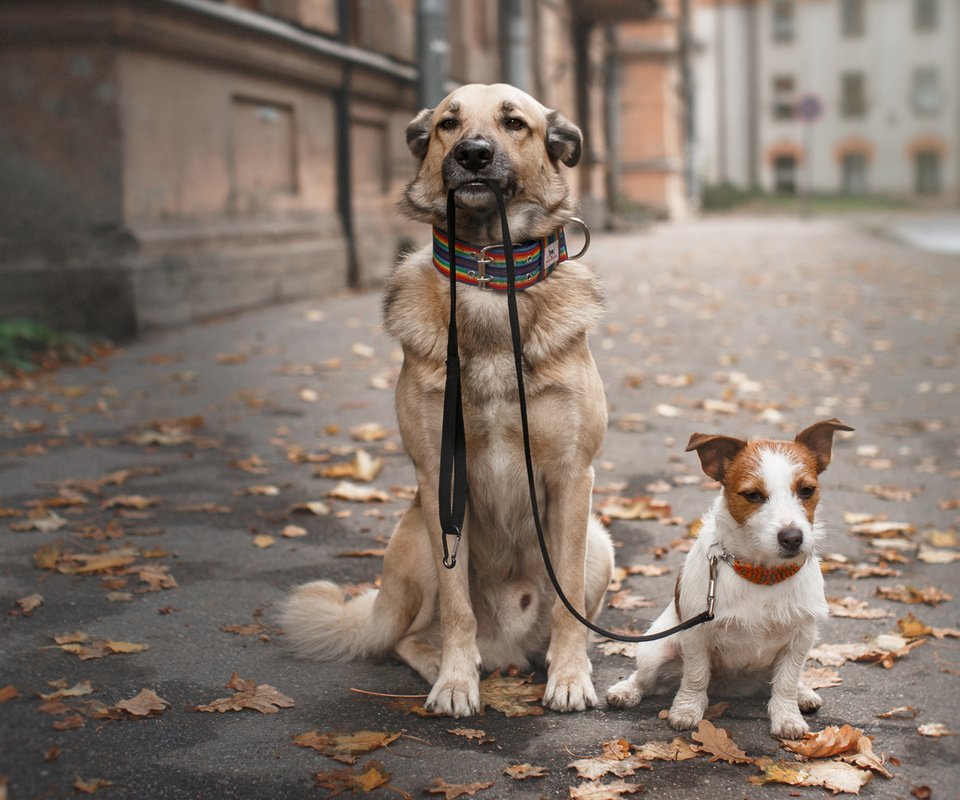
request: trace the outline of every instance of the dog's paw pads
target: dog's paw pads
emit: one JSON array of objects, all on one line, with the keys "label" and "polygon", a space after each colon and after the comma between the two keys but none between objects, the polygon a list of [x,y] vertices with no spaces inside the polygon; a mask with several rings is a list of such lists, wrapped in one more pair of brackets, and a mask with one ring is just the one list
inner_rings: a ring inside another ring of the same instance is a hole
[{"label": "dog's paw pads", "polygon": [[807,690],[807,692],[801,692],[798,698],[798,705],[801,712],[806,713],[812,713],[821,708],[823,702],[821,697],[816,693],[811,690]]},{"label": "dog's paw pads", "polygon": [[549,678],[545,692],[543,702],[545,706],[553,710],[562,712],[581,711],[597,705],[597,695],[589,674],[555,678]]},{"label": "dog's paw pads", "polygon": [[638,689],[634,681],[628,679],[620,682],[611,687],[606,694],[606,701],[609,706],[620,707],[633,707],[639,704],[642,698],[642,694]]},{"label": "dog's paw pads", "polygon": [[428,711],[457,718],[470,716],[478,713],[480,709],[479,690],[479,685],[477,681],[463,681],[451,680],[435,684],[428,697],[425,706]]},{"label": "dog's paw pads", "polygon": [[778,721],[771,724],[771,732],[773,736],[784,739],[799,739],[809,732],[809,726],[802,718],[798,717]]}]

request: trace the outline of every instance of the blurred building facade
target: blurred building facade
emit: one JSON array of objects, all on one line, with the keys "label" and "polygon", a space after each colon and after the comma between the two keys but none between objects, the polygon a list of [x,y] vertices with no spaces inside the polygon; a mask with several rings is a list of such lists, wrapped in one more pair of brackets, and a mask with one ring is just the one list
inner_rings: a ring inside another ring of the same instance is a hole
[{"label": "blurred building facade", "polygon": [[605,79],[613,27],[651,16],[658,0],[464,0],[442,3],[444,41],[418,42],[418,18],[439,0],[5,0],[0,13],[0,314],[46,319],[65,327],[123,335],[382,280],[403,248],[428,240],[426,231],[397,217],[392,205],[415,166],[405,144],[404,127],[420,106],[418,90],[424,50],[442,50],[447,62],[444,89],[465,82],[513,81],[580,124],[588,138],[584,159],[571,176],[586,213],[594,224],[603,224],[610,201],[608,155],[611,96]]},{"label": "blurred building facade", "polygon": [[[927,198],[956,204],[960,191],[960,5],[956,0],[697,0],[691,31],[696,44],[693,60],[696,79],[696,127],[699,138],[698,170],[705,182],[773,192],[811,192]],[[806,122],[796,115],[801,100],[814,121]]]}]

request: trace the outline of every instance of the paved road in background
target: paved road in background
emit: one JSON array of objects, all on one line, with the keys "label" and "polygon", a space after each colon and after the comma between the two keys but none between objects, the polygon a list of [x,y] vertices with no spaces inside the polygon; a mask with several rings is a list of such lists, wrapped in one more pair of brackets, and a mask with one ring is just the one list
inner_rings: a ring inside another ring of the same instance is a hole
[{"label": "paved road in background", "polygon": [[[495,781],[476,797],[566,797],[579,782],[567,763],[601,753],[602,743],[623,738],[636,745],[676,735],[658,715],[671,698],[649,697],[636,709],[507,718],[495,710],[468,720],[419,718],[385,698],[348,691],[418,695],[428,689],[410,669],[395,662],[326,665],[291,659],[273,625],[272,608],[290,586],[319,576],[354,585],[376,580],[383,544],[415,478],[397,437],[391,395],[400,356],[379,328],[379,294],[373,290],[262,310],[139,340],[98,364],[48,374],[0,394],[0,589],[3,607],[0,683],[17,695],[0,704],[0,768],[10,799],[74,797],[76,779],[110,781],[96,793],[105,798],[293,798],[330,796],[314,776],[349,767],[291,741],[304,732],[402,731],[403,737],[357,762],[379,759],[395,788],[419,797],[439,777],[451,784]],[[818,419],[838,416],[857,430],[839,441],[823,481],[830,597],[852,597],[887,615],[876,619],[831,617],[821,633],[823,644],[861,643],[891,632],[910,611],[931,628],[960,628],[960,599],[912,606],[877,596],[878,587],[933,587],[957,595],[957,566],[922,562],[956,552],[960,464],[957,391],[959,257],[929,253],[865,232],[848,222],[731,216],[596,237],[589,259],[599,266],[608,294],[608,315],[591,342],[609,395],[610,430],[597,465],[597,501],[651,496],[670,505],[669,520],[610,521],[619,565],[667,567],[662,577],[629,576],[622,582],[629,596],[651,599],[634,610],[604,609],[602,623],[642,628],[671,596],[687,528],[713,498],[685,445],[691,432],[786,437]],[[931,786],[934,798],[955,798],[960,736],[922,737],[917,727],[937,722],[960,731],[960,641],[928,635],[888,669],[869,663],[844,663],[812,727],[848,723],[875,737],[873,749],[888,754],[894,779],[876,778],[860,792],[867,798],[909,797],[914,787]],[[824,789],[748,783],[758,769],[700,758],[680,763],[659,761],[625,780],[660,798],[822,797]],[[752,757],[789,758],[768,732],[764,699],[734,699],[715,723]],[[386,502],[354,502],[328,497],[340,480],[315,476],[316,470],[351,461],[360,447],[385,464],[370,486],[385,492]],[[193,708],[234,693],[226,687],[233,673],[291,697],[293,705],[268,715],[253,711],[202,713]],[[590,647],[599,693],[632,670],[631,659],[602,651],[598,643]],[[890,544],[851,533],[849,513],[911,525]],[[136,720],[115,706],[148,688],[169,703],[160,714]],[[37,696],[89,680],[93,693],[43,701]],[[515,781],[503,769],[525,763],[547,769],[546,777]],[[97,658],[82,659],[53,640],[78,631],[88,638],[72,647]],[[107,653],[103,641],[149,645],[144,652]],[[481,729],[486,742],[451,734],[454,728]],[[351,433],[357,427],[386,437],[359,443]],[[17,602],[37,593],[43,602],[27,614]],[[917,716],[877,716],[908,705]],[[897,575],[855,578],[887,568]],[[322,514],[290,510],[306,502]]]}]

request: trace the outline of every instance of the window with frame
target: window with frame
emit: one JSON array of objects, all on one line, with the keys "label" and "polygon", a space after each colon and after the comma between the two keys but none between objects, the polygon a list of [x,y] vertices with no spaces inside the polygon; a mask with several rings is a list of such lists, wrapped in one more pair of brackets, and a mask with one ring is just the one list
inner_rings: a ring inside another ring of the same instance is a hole
[{"label": "window with frame", "polygon": [[940,154],[936,149],[919,150],[914,156],[915,174],[915,189],[917,194],[924,195],[936,195],[940,193]]},{"label": "window with frame", "polygon": [[850,152],[843,155],[842,164],[842,193],[850,195],[862,195],[867,193],[867,161],[866,154],[862,152]]},{"label": "window with frame", "polygon": [[795,156],[791,155],[779,155],[774,160],[774,188],[777,193],[786,194],[796,194],[797,190],[797,160]]},{"label": "window with frame", "polygon": [[914,18],[914,28],[918,31],[929,31],[936,30],[938,23],[938,6],[939,0],[914,0],[913,4]]},{"label": "window with frame", "polygon": [[848,72],[841,75],[841,113],[844,118],[859,118],[866,115],[865,75],[861,72]]},{"label": "window with frame", "polygon": [[939,72],[936,66],[924,66],[915,68],[913,72],[912,90],[911,95],[912,105],[915,113],[922,116],[934,116],[940,113],[943,103],[940,87]]},{"label": "window with frame", "polygon": [[775,120],[789,120],[794,118],[795,86],[794,76],[784,75],[773,76],[773,116]]},{"label": "window with frame", "polygon": [[841,0],[841,31],[844,36],[848,37],[863,36],[865,25],[865,0]]},{"label": "window with frame", "polygon": [[774,40],[780,42],[793,41],[795,33],[795,15],[794,0],[773,0],[772,5],[772,27]]}]

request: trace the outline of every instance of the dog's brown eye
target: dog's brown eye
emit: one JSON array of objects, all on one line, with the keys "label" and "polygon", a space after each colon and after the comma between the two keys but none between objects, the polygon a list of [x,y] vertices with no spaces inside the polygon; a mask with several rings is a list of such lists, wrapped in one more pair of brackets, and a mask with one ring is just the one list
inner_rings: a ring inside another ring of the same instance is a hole
[{"label": "dog's brown eye", "polygon": [[816,487],[808,486],[804,486],[799,489],[797,493],[800,499],[805,500],[810,499],[814,494],[816,490]]},{"label": "dog's brown eye", "polygon": [[438,124],[439,129],[447,131],[455,129],[459,126],[459,122],[456,118],[450,117],[441,120]]},{"label": "dog's brown eye", "polygon": [[510,117],[512,118],[507,118],[504,122],[505,127],[511,130],[517,131],[522,130],[526,127],[525,123],[522,119],[514,117]]},{"label": "dog's brown eye", "polygon": [[741,494],[749,503],[760,504],[762,503],[767,499],[761,491],[750,491],[748,492],[742,492]]}]

